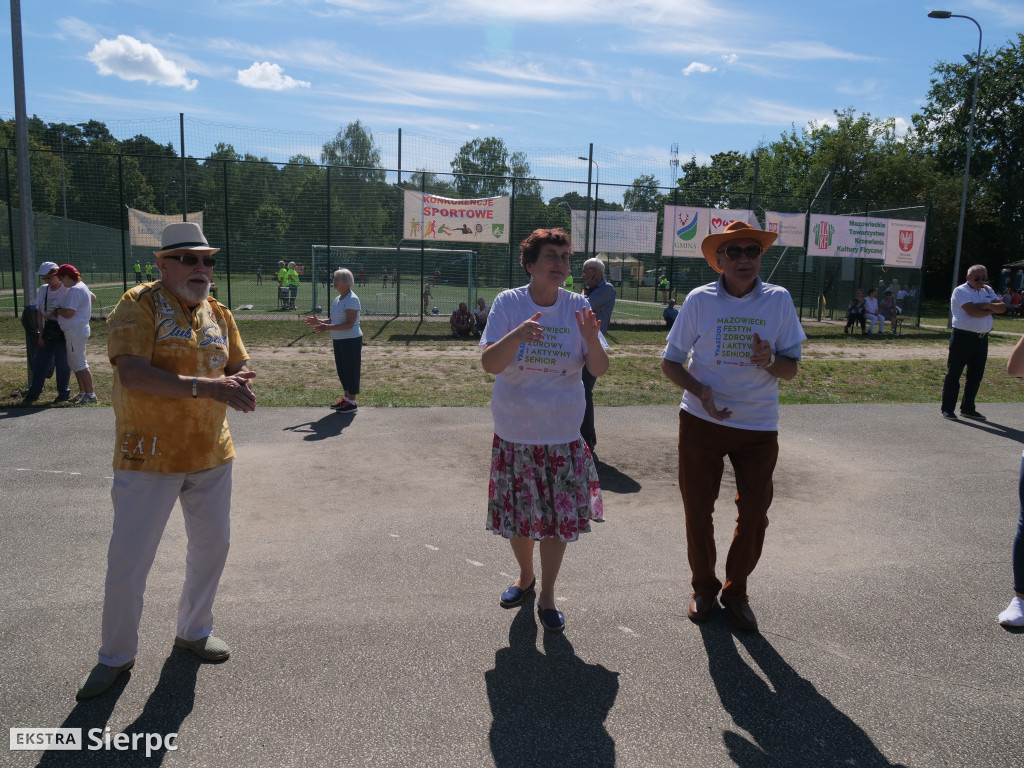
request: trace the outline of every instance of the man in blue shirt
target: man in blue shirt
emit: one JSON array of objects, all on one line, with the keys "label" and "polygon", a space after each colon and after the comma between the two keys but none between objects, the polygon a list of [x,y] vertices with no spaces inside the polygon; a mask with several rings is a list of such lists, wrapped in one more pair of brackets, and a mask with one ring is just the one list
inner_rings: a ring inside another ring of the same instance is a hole
[{"label": "man in blue shirt", "polygon": [[[605,265],[600,259],[592,258],[584,262],[582,275],[584,284],[583,294],[587,297],[592,309],[600,323],[601,334],[607,334],[610,319],[616,298],[616,292],[613,286],[605,280]],[[594,419],[593,390],[596,379],[584,366],[581,374],[585,390],[586,406],[584,417],[581,427],[581,435],[593,454],[597,440]]]}]

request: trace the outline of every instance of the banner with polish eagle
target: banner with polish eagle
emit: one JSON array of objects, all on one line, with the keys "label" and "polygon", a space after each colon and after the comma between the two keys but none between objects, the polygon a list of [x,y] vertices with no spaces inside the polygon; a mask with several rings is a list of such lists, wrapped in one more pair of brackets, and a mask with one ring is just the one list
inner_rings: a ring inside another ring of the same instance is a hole
[{"label": "banner with polish eagle", "polygon": [[886,266],[899,267],[921,268],[923,259],[923,247],[926,228],[925,222],[894,219],[888,219],[887,224],[887,231],[884,262]]}]

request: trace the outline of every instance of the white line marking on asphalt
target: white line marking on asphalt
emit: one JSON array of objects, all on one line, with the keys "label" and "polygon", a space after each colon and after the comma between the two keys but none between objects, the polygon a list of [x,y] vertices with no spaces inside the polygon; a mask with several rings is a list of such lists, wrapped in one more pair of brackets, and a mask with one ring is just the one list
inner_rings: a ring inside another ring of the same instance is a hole
[{"label": "white line marking on asphalt", "polygon": [[484,564],[467,558],[467,562],[474,566],[478,567],[482,567],[485,565]]},{"label": "white line marking on asphalt", "polygon": [[400,536],[392,533],[393,534],[388,534],[393,538],[400,538]]},{"label": "white line marking on asphalt", "polygon": [[629,628],[625,626],[620,626],[617,628],[621,631],[626,634],[633,635],[635,634],[635,632]]},{"label": "white line marking on asphalt", "polygon": [[439,551],[439,548],[435,546],[429,544],[425,544],[425,547],[433,551]]}]

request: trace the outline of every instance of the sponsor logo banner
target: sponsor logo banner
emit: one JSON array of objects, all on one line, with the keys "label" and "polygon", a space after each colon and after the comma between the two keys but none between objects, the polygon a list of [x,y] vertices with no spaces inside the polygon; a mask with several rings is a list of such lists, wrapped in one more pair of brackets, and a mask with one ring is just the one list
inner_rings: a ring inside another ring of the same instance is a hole
[{"label": "sponsor logo banner", "polygon": [[709,209],[683,206],[665,206],[664,216],[662,257],[702,257],[700,246],[709,229]]},{"label": "sponsor logo banner", "polygon": [[409,190],[404,191],[404,223],[403,238],[409,240],[428,240],[437,241],[509,243],[510,197],[467,199],[451,199]]},{"label": "sponsor logo banner", "polygon": [[744,222],[754,227],[760,227],[754,215],[753,211],[742,209],[733,210],[729,209],[709,209],[709,234],[718,234],[724,231],[727,226],[732,223],[738,221]]},{"label": "sponsor logo banner", "polygon": [[807,255],[812,256],[834,256],[848,258],[861,258],[884,259],[886,251],[887,219],[877,218],[812,214],[810,218],[810,229],[807,246]]},{"label": "sponsor logo banner", "polygon": [[885,262],[886,266],[921,268],[923,259],[923,247],[926,228],[925,222],[893,219],[889,219],[887,239],[885,251]]},{"label": "sponsor logo banner", "polygon": [[656,245],[657,212],[619,211],[589,211],[589,239],[587,235],[588,218],[586,210],[571,210],[571,229],[573,248],[580,251],[589,243],[590,251],[610,253],[655,253]]},{"label": "sponsor logo banner", "polygon": [[[165,215],[148,213],[140,210],[128,208],[129,240],[130,245],[134,246],[151,247],[157,250],[161,247],[161,235],[165,227],[173,223],[178,223],[182,221],[181,214]],[[203,211],[187,213],[187,221],[196,223],[203,229]],[[211,247],[217,247],[215,243],[211,243]]]},{"label": "sponsor logo banner", "polygon": [[786,247],[793,247],[804,248],[807,233],[806,226],[806,215],[802,213],[785,213],[766,211],[765,216],[765,230],[778,233],[778,237],[774,245]]}]

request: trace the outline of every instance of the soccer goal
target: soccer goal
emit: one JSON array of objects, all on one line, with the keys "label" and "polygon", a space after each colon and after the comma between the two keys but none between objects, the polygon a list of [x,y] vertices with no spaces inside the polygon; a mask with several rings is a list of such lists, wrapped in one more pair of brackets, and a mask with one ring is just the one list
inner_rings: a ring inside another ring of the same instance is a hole
[{"label": "soccer goal", "polygon": [[334,271],[340,268],[350,269],[355,280],[353,290],[359,298],[363,315],[407,315],[432,314],[448,316],[463,300],[472,309],[476,301],[475,251],[440,248],[313,245],[311,255],[313,290],[313,308],[325,313],[336,295],[332,285]]}]

